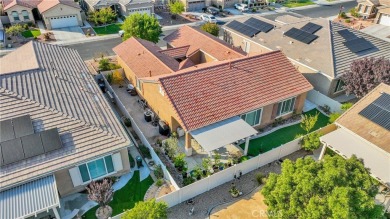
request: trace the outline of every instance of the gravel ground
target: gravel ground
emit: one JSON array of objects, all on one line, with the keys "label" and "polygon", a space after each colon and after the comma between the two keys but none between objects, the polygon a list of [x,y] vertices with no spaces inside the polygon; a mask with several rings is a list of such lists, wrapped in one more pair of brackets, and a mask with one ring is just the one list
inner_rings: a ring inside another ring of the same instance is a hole
[{"label": "gravel ground", "polygon": [[[233,199],[228,191],[231,187],[232,180],[207,192],[193,198],[194,202],[194,205],[189,205],[184,202],[169,209],[168,212],[168,218],[176,219],[190,218],[197,219],[201,219],[208,218],[208,213],[210,209],[224,203],[235,200]],[[240,199],[244,197],[254,189],[259,186],[254,176],[259,172],[267,174],[271,172],[280,173],[281,166],[275,162],[273,162],[242,176],[240,180],[235,180],[235,183],[238,189],[243,192],[243,196],[240,196]],[[295,160],[308,154],[308,153],[303,150],[301,150],[281,159],[286,159]],[[194,207],[194,212],[192,216],[189,216],[189,212],[192,207]]]}]

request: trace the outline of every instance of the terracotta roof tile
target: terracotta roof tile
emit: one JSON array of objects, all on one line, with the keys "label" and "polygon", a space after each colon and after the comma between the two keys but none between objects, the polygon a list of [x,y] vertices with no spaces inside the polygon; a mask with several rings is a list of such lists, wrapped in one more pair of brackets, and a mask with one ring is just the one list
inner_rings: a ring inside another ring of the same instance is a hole
[{"label": "terracotta roof tile", "polygon": [[54,7],[59,4],[61,4],[76,8],[76,9],[80,9],[80,6],[72,0],[44,0],[40,3],[39,3],[37,7],[40,13],[42,13]]},{"label": "terracotta roof tile", "polygon": [[219,121],[256,109],[311,90],[313,87],[280,51],[277,51],[269,53],[222,62],[194,70],[195,66],[172,75],[159,78],[161,84],[181,121],[182,124],[187,131],[194,130]]},{"label": "terracotta roof tile", "polygon": [[6,10],[16,5],[18,5],[30,8],[36,8],[39,3],[41,3],[42,0],[5,0],[3,1],[4,9],[5,10]]},{"label": "terracotta roof tile", "polygon": [[186,58],[188,59],[183,60],[180,64],[179,68],[180,70],[191,67],[195,65],[191,60],[192,59]]},{"label": "terracotta roof tile", "polygon": [[220,61],[230,59],[242,57],[247,54],[241,50],[235,49],[229,44],[212,35],[198,29],[188,26],[183,26],[169,35],[164,38],[164,40],[174,47],[180,47],[189,45],[190,47],[187,52],[188,55],[199,49],[207,53],[215,58]]},{"label": "terracotta roof tile", "polygon": [[179,69],[179,62],[173,58],[167,55],[160,52],[162,50],[158,46],[148,41],[132,37],[112,49],[126,64],[134,73],[138,78],[150,77],[155,76],[171,73]]},{"label": "terracotta roof tile", "polygon": [[164,50],[161,50],[160,52],[169,56],[173,58],[177,58],[186,57],[187,52],[190,46],[181,46],[183,47],[172,48]]}]

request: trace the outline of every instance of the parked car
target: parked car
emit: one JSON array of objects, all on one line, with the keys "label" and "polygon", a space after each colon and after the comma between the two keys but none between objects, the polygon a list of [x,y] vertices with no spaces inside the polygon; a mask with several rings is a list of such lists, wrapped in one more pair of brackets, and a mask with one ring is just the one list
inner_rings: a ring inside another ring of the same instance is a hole
[{"label": "parked car", "polygon": [[201,19],[204,21],[212,23],[217,23],[217,20],[214,16],[210,15],[201,15]]},{"label": "parked car", "polygon": [[248,11],[248,5],[246,4],[234,4],[234,6],[237,10],[244,11]]},{"label": "parked car", "polygon": [[216,9],[211,7],[208,7],[206,11],[208,13],[214,15],[216,15],[220,12]]}]

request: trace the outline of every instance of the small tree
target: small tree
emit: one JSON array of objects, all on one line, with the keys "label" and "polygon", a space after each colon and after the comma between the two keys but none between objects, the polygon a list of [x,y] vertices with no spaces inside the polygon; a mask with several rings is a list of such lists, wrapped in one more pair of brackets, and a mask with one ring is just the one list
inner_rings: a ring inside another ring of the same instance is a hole
[{"label": "small tree", "polygon": [[14,25],[13,25],[6,29],[6,33],[10,35],[15,37],[19,37],[21,34],[21,33],[25,31],[25,30],[22,25],[18,24]]},{"label": "small tree", "polygon": [[104,71],[110,70],[110,68],[109,64],[110,64],[108,59],[106,58],[102,58],[99,62],[99,70]]},{"label": "small tree", "polygon": [[204,24],[201,27],[202,30],[211,34],[217,37],[218,37],[219,33],[219,27],[218,25],[213,23],[208,22]]},{"label": "small tree", "polygon": [[170,1],[168,6],[170,11],[173,16],[171,17],[174,19],[176,19],[176,15],[183,13],[185,9],[185,7],[183,3],[184,2],[178,1]]},{"label": "small tree", "polygon": [[329,121],[330,123],[334,123],[341,115],[343,113],[347,110],[353,106],[353,103],[348,102],[346,103],[345,103],[341,105],[341,109],[342,113],[334,112],[336,113],[331,113],[329,117]]},{"label": "small tree", "polygon": [[105,31],[107,28],[107,23],[110,23],[114,21],[116,17],[116,13],[110,8],[112,7],[108,7],[106,8],[100,9],[98,13],[99,13],[99,18],[100,22],[104,24],[105,26]]},{"label": "small tree", "polygon": [[349,70],[346,71],[342,78],[345,84],[344,88],[345,88],[347,94],[353,93],[356,97],[360,98],[364,96],[382,82],[383,83],[390,85],[390,59],[380,58],[372,58],[366,58],[355,60],[352,63]]},{"label": "small tree", "polygon": [[115,84],[119,84],[119,85],[123,82],[124,78],[122,74],[122,73],[117,70],[116,69],[113,73],[113,83]]},{"label": "small tree", "polygon": [[303,118],[301,122],[300,127],[308,133],[313,129],[318,119],[319,114],[318,112],[314,115],[303,115]]},{"label": "small tree", "polygon": [[320,137],[321,137],[321,133],[317,132],[314,132],[307,135],[305,135],[302,139],[302,148],[308,151],[313,151],[317,149],[321,146]]},{"label": "small tree", "polygon": [[100,11],[95,10],[97,11],[92,11],[88,13],[88,20],[94,22],[96,26],[97,25],[98,25],[100,21],[99,12]]},{"label": "small tree", "polygon": [[156,43],[159,41],[159,37],[162,32],[161,27],[156,17],[150,16],[146,14],[135,13],[126,18],[122,26],[123,32],[124,30],[123,40],[125,40],[132,37],[135,37],[147,40]]},{"label": "small tree", "polygon": [[97,209],[96,214],[101,216],[105,218],[108,218],[112,213],[112,208],[107,204],[112,200],[114,193],[112,186],[112,181],[108,179],[102,179],[104,180],[100,182],[92,181],[86,188],[88,192],[88,198],[89,200],[97,202],[100,207]]},{"label": "small tree", "polygon": [[135,204],[134,208],[131,209],[124,212],[124,213],[121,217],[121,219],[164,219],[168,218],[167,213],[168,205],[164,202],[158,202],[157,203],[155,199],[151,199],[146,201],[141,201]]}]

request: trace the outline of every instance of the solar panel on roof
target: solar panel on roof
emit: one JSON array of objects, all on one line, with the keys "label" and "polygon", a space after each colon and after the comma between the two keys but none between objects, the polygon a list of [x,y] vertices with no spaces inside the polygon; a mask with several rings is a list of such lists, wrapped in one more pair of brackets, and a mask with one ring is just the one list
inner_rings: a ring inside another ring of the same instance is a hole
[{"label": "solar panel on roof", "polygon": [[349,41],[357,38],[357,36],[353,33],[351,32],[347,29],[342,29],[344,30],[337,31],[339,35],[340,35],[347,41]]},{"label": "solar panel on roof", "polygon": [[8,164],[19,161],[24,159],[24,154],[22,144],[20,138],[16,138],[18,139],[14,139],[4,142],[1,143],[1,147],[3,158],[3,164]]},{"label": "solar panel on roof", "polygon": [[12,124],[12,120],[11,119],[7,119],[9,120],[0,121],[0,142],[7,141],[15,138],[15,136]]},{"label": "solar panel on roof", "polygon": [[358,113],[371,121],[379,125],[388,130],[390,130],[390,95],[385,93],[384,93],[373,102],[361,111]]},{"label": "solar panel on roof", "polygon": [[274,25],[268,23],[255,18],[250,18],[243,23],[247,25],[248,25],[260,31],[261,32],[267,33],[268,32],[275,27],[274,26]]},{"label": "solar panel on roof", "polygon": [[304,43],[309,44],[313,41],[319,37],[317,36],[312,34],[296,28],[292,28],[286,32],[285,33],[284,35],[299,41]]},{"label": "solar panel on roof", "polygon": [[16,138],[28,135],[35,133],[34,132],[30,116],[29,115],[25,115],[23,116],[22,116],[15,118],[12,119],[15,135]]},{"label": "solar panel on roof", "polygon": [[318,30],[322,28],[322,26],[315,24],[311,22],[308,23],[300,29],[302,30],[309,33],[313,34],[318,31]]},{"label": "solar panel on roof", "polygon": [[344,45],[352,52],[356,53],[364,51],[369,49],[374,48],[374,45],[368,41],[363,38],[355,38],[355,39],[348,41],[344,42]]},{"label": "solar panel on roof", "polygon": [[247,36],[252,37],[258,33],[260,32],[260,31],[252,27],[234,20],[233,20],[226,26],[228,27]]},{"label": "solar panel on roof", "polygon": [[55,150],[59,149],[63,146],[62,145],[57,128],[55,128],[53,129],[47,130],[40,133],[45,153]]},{"label": "solar panel on roof", "polygon": [[25,154],[25,158],[28,158],[39,155],[44,153],[44,150],[43,145],[41,139],[40,133],[35,133],[37,134],[34,134],[22,137],[21,138],[24,154]]}]

